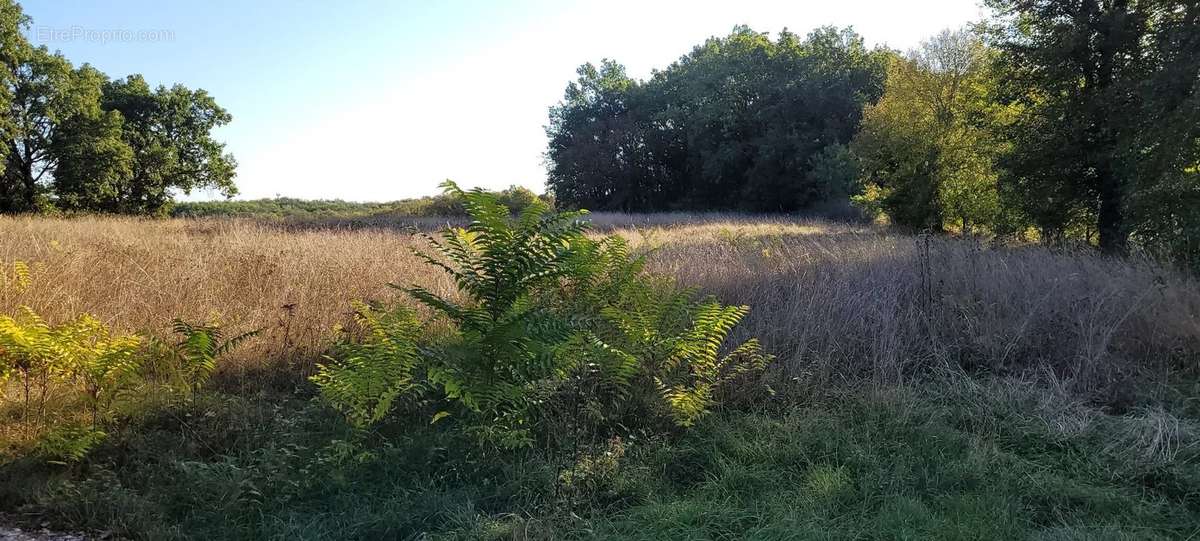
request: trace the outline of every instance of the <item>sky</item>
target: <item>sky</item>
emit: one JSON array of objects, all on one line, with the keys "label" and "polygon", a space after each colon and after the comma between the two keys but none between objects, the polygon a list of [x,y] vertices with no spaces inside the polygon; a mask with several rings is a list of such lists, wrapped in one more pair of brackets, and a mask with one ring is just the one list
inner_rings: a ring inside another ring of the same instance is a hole
[{"label": "sky", "polygon": [[[473,0],[384,1],[224,0],[182,2],[177,0],[27,0],[21,4],[33,20],[28,33],[31,42],[60,51],[75,64],[89,63],[115,78],[140,72],[150,83],[204,88],[233,115],[233,121],[213,133],[238,160],[236,182],[244,199],[278,196],[366,201],[385,201],[435,194],[439,182],[450,177],[462,185],[497,189],[516,184],[543,192],[546,171],[543,159],[548,108],[559,101],[579,64],[610,58],[624,64],[632,77],[645,78],[656,68],[664,68],[710,36],[726,35],[739,23],[773,34],[784,28],[802,34],[821,25],[852,26],[868,42],[907,51],[938,31],[980,19],[985,13],[975,0],[900,2],[893,0],[782,1],[530,0],[505,2]],[[217,194],[199,193],[188,198],[211,199]]]}]

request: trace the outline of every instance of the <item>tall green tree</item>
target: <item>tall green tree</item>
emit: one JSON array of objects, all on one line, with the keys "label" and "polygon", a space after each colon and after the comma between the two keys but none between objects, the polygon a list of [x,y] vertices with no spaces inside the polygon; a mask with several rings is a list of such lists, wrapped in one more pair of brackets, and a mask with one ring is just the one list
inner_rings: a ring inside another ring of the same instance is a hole
[{"label": "tall green tree", "polygon": [[993,132],[999,112],[992,104],[991,54],[972,31],[944,31],[904,57],[893,57],[889,65],[886,92],[877,104],[867,106],[862,129],[852,145],[862,164],[864,174],[878,205],[894,222],[912,228],[926,228],[939,231],[952,222],[968,233],[976,226],[993,227],[999,208],[995,163],[997,146]]},{"label": "tall green tree", "polygon": [[114,81],[86,63],[76,69],[62,54],[29,44],[21,32],[30,23],[18,4],[10,0],[0,0],[0,212],[30,212],[53,206],[74,210],[150,214],[164,212],[175,193],[211,187],[226,195],[237,193],[233,181],[236,162],[211,135],[213,129],[230,122],[230,115],[203,90],[192,90],[180,85],[152,89],[140,75]]},{"label": "tall green tree", "polygon": [[123,119],[123,139],[132,151],[131,175],[119,190],[119,212],[156,214],[165,211],[172,199],[174,191],[190,192],[197,189],[212,188],[229,197],[237,193],[234,183],[236,160],[224,150],[224,144],[212,139],[212,130],[231,121],[231,115],[204,90],[192,90],[180,85],[152,89],[140,75],[133,75],[104,84],[101,106],[105,111],[116,111]]},{"label": "tall green tree", "polygon": [[[0,142],[7,141],[15,127],[8,113],[12,104],[14,83],[17,69],[29,45],[21,31],[29,25],[29,20],[18,4],[10,0],[0,0],[0,111],[6,114],[0,114]],[[22,206],[22,199],[25,194],[24,187],[11,181],[4,173],[7,160],[8,146],[0,143],[0,212],[16,210]]]},{"label": "tall green tree", "polygon": [[637,165],[633,160],[638,154],[640,135],[632,104],[640,88],[639,83],[628,77],[623,66],[605,58],[598,67],[589,63],[577,68],[578,79],[568,85],[562,102],[551,109],[550,122],[546,129],[550,140],[547,154],[550,170],[548,184],[559,199],[578,206],[615,208],[625,210],[638,210],[641,206],[636,198],[647,194],[639,194]]},{"label": "tall green tree", "polygon": [[[1005,179],[1017,201],[1043,230],[1056,234],[1082,222],[1091,226],[1101,249],[1114,253],[1124,252],[1131,234],[1139,228],[1136,200],[1173,182],[1194,183],[1196,127],[1197,36],[1200,32],[1200,8],[1190,0],[988,0],[996,14],[990,25],[992,43],[1000,50],[1006,101],[1022,108],[1007,132],[1014,146],[1004,159]],[[1195,194],[1195,190],[1178,185],[1165,191]],[[1151,210],[1152,215],[1167,209]]]},{"label": "tall green tree", "polygon": [[1136,179],[1129,206],[1129,229],[1134,241],[1159,253],[1170,256],[1196,270],[1200,270],[1200,2],[1162,2],[1154,9],[1152,38],[1146,46],[1149,62],[1158,67],[1137,86],[1136,94],[1141,104],[1135,129],[1127,130],[1123,145],[1132,159]]},{"label": "tall green tree", "polygon": [[32,211],[45,202],[48,187],[61,158],[53,150],[55,139],[63,135],[62,125],[72,119],[99,116],[98,104],[102,74],[86,65],[76,69],[60,54],[50,52],[44,47],[23,47],[17,56],[17,62],[8,74],[10,99],[6,117],[6,131],[3,143],[5,159],[3,176],[4,194],[3,209],[9,211]]},{"label": "tall green tree", "polygon": [[847,144],[857,129],[864,103],[874,102],[883,91],[884,54],[866,49],[861,38],[850,31],[824,27],[803,38],[784,30],[776,39],[740,26],[726,37],[712,38],[646,81],[632,81],[619,64],[607,61],[598,69],[588,64],[580,69],[580,79],[569,85],[564,100],[551,110],[547,159],[550,168],[549,185],[557,200],[568,206],[630,210],[741,208],[764,211],[789,211],[805,207],[833,193],[814,170],[831,171],[826,159],[837,154],[836,147]]}]

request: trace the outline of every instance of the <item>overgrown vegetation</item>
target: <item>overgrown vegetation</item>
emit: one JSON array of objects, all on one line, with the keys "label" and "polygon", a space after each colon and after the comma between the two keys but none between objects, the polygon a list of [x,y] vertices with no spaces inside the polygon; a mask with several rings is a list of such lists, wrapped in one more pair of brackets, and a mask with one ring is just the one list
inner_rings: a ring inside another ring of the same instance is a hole
[{"label": "overgrown vegetation", "polygon": [[[232,195],[234,163],[209,133],[231,119],[202,89],[150,87],[138,75],[116,80],[29,44],[19,31],[30,24],[15,2],[0,0],[0,212],[60,216],[0,216],[0,519],[135,539],[878,539],[1191,539],[1200,531],[1200,290],[1195,276],[1164,262],[1196,262],[1200,8],[1178,0],[988,1],[994,16],[975,28],[941,33],[908,54],[869,48],[851,31],[823,27],[802,38],[785,31],[772,38],[744,27],[706,42],[647,81],[634,80],[614,61],[584,65],[550,118],[550,196],[514,186],[496,193],[446,183],[441,196],[385,203],[277,199],[171,204],[174,193],[208,187]],[[744,215],[606,215],[554,210],[554,197],[565,206],[619,210],[718,209],[783,212],[848,204],[899,227]],[[160,221],[87,215],[96,211],[198,218]]]},{"label": "overgrown vegetation", "polygon": [[[84,314],[69,322],[52,326],[26,308],[18,318],[0,315],[0,384],[6,384],[9,377],[15,379],[20,394],[20,415],[23,421],[35,426],[41,436],[38,451],[54,460],[78,460],[106,435],[103,430],[114,416],[113,402],[136,380],[141,359],[135,356],[142,340],[133,336],[112,336],[109,330],[92,316]],[[85,426],[71,420],[55,419],[57,412],[47,412],[54,395],[63,392],[70,393],[66,400],[79,402],[91,421]]]},{"label": "overgrown vegetation", "polygon": [[[714,300],[694,301],[692,291],[676,289],[669,281],[643,274],[643,259],[632,257],[625,241],[615,236],[596,240],[586,237],[582,212],[553,213],[545,203],[536,200],[514,218],[496,196],[480,190],[465,192],[448,182],[445,189],[462,203],[473,220],[466,228],[453,228],[427,240],[437,255],[418,254],[430,265],[445,271],[458,287],[462,303],[416,285],[405,290],[437,317],[424,325],[404,306],[384,312],[361,306],[356,320],[367,329],[362,344],[344,343],[313,378],[325,397],[359,428],[382,420],[397,399],[430,391],[458,406],[456,411],[439,411],[432,419],[469,414],[472,432],[507,447],[530,445],[566,428],[552,422],[552,411],[570,406],[594,424],[629,428],[652,422],[655,413],[663,412],[681,426],[690,426],[714,404],[721,385],[744,372],[762,369],[768,361],[753,339],[727,353],[722,350],[727,335],[749,308],[724,306]],[[429,333],[421,328],[444,322],[450,327]],[[437,340],[417,340],[433,334]]]},{"label": "overgrown vegetation", "polygon": [[[398,216],[428,217],[461,217],[467,214],[461,203],[454,194],[443,194],[436,196],[382,203],[359,203],[336,200],[306,200],[282,197],[271,199],[214,201],[178,202],[171,207],[171,216],[189,218],[230,217],[251,218],[290,219],[336,218],[345,219]],[[527,188],[519,186],[511,186],[494,194],[514,214],[519,213],[536,200],[541,200],[553,205],[552,200],[546,196],[539,196]]]},{"label": "overgrown vegetation", "polygon": [[[951,238],[917,238],[828,223],[676,216],[677,225],[615,229],[618,239],[585,234],[560,275],[531,289],[532,306],[640,361],[628,384],[608,385],[611,358],[569,339],[562,347],[566,378],[505,374],[522,385],[515,409],[528,424],[483,431],[502,409],[473,409],[428,377],[428,368],[452,366],[469,337],[453,319],[385,283],[414,284],[464,311],[485,307],[413,250],[461,273],[464,268],[417,236],[371,229],[316,232],[254,222],[6,219],[0,233],[5,267],[4,314],[28,305],[54,325],[86,311],[111,324],[111,337],[145,331],[142,366],[99,424],[104,436],[94,439],[85,394],[59,382],[47,403],[49,417],[74,428],[37,433],[21,417],[19,379],[10,377],[0,409],[0,509],[12,517],[138,538],[509,538],[783,537],[805,531],[844,539],[874,532],[930,538],[1099,537],[1179,538],[1200,527],[1190,495],[1197,488],[1195,382],[1197,291],[1191,279],[1145,261],[1125,261],[1039,248],[991,248]],[[754,307],[727,336],[726,355],[752,336],[779,359],[758,376],[728,378],[697,345],[704,311],[738,311],[724,303]],[[209,322],[219,315],[231,331],[211,345],[252,329],[261,330],[216,363],[184,364],[171,352],[189,340],[167,323],[174,317]],[[664,388],[699,389],[716,380],[709,412],[682,430],[689,410],[667,402]],[[320,353],[342,397],[305,381]],[[691,349],[685,373],[644,361]],[[212,368],[210,381],[195,387],[174,383],[201,366]],[[521,219],[489,204],[503,231],[518,231]],[[599,223],[646,223],[636,217],[586,216]],[[364,299],[353,318],[334,299]],[[678,284],[692,285],[722,300],[718,306]],[[343,323],[332,344],[328,328]]]},{"label": "overgrown vegetation", "polygon": [[[54,462],[78,462],[107,437],[109,430],[121,421],[120,401],[140,402],[136,397],[154,384],[191,398],[203,385],[215,369],[216,361],[254,333],[246,333],[224,341],[219,325],[193,325],[176,319],[174,329],[183,339],[177,345],[166,346],[139,336],[115,334],[94,316],[85,313],[59,324],[51,324],[28,307],[22,306],[17,316],[0,315],[0,392],[6,398],[14,386],[16,399],[7,405],[14,406],[4,414],[14,416],[25,429],[24,440],[26,451]],[[32,285],[28,264],[16,261],[11,274],[5,273],[5,292],[20,293]]]},{"label": "overgrown vegetation", "polygon": [[564,205],[617,210],[733,209],[756,211],[796,211],[852,201],[878,217],[913,230],[946,231],[1058,243],[1093,244],[1111,253],[1126,253],[1131,244],[1194,269],[1198,256],[1197,195],[1200,184],[1200,121],[1196,80],[1200,72],[1200,11],[1193,1],[1141,0],[1131,2],[990,0],[990,16],[976,25],[936,35],[908,53],[865,48],[861,38],[849,30],[819,29],[803,40],[785,30],[774,39],[741,26],[725,37],[711,39],[645,81],[631,79],[616,61],[581,65],[578,80],[568,84],[563,100],[550,110],[548,187]]}]

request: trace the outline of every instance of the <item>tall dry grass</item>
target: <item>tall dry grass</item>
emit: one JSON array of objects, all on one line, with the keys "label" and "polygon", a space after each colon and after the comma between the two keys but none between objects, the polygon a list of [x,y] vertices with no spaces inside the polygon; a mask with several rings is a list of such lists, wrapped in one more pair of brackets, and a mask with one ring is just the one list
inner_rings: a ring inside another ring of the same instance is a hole
[{"label": "tall dry grass", "polygon": [[193,321],[219,321],[231,331],[262,330],[261,334],[234,353],[225,367],[227,373],[290,366],[299,375],[305,374],[333,335],[333,327],[348,320],[351,300],[389,300],[397,295],[387,282],[417,283],[443,293],[452,285],[410,254],[416,243],[410,236],[389,231],[297,231],[249,221],[223,220],[201,221],[100,218],[59,219],[22,217],[0,219],[0,262],[23,260],[34,265],[33,287],[19,294],[0,295],[0,312],[11,313],[24,304],[51,320],[64,320],[84,311],[95,315],[115,328],[167,337],[173,317]]},{"label": "tall dry grass", "polygon": [[[728,301],[749,304],[753,311],[739,333],[758,336],[780,359],[778,375],[816,387],[848,381],[901,382],[926,370],[948,368],[1008,375],[1050,377],[1059,385],[1119,405],[1132,402],[1133,381],[1169,379],[1174,372],[1193,371],[1200,356],[1200,290],[1194,280],[1144,260],[1112,260],[1086,252],[1062,252],[1039,247],[991,248],[972,240],[904,236],[862,226],[717,215],[600,215],[593,216],[600,229],[627,236],[640,248],[652,249],[651,267]],[[233,330],[263,329],[263,333],[229,359],[224,376],[233,381],[264,368],[297,376],[305,374],[329,341],[334,326],[347,320],[351,300],[400,298],[386,283],[417,284],[448,294],[453,284],[409,253],[422,243],[405,231],[438,226],[444,222],[341,224],[271,224],[240,220],[165,221],[107,218],[64,219],[0,217],[0,262],[27,261],[36,263],[35,286],[22,293],[0,293],[0,313],[27,305],[54,320],[89,311],[119,329],[166,335],[171,318],[220,319]]]}]

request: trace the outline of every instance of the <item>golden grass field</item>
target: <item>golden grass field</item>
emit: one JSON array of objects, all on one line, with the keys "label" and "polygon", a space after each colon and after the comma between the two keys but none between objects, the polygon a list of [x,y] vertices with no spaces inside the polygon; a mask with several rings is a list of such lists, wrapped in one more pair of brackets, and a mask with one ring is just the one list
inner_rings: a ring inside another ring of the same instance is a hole
[{"label": "golden grass field", "polygon": [[[56,323],[90,312],[115,329],[171,340],[171,320],[220,321],[230,332],[263,331],[219,362],[212,387],[188,402],[149,384],[120,400],[121,422],[104,427],[112,434],[81,464],[38,462],[47,417],[59,424],[87,423],[87,412],[71,394],[52,395],[43,416],[28,416],[15,380],[0,395],[0,504],[45,513],[59,528],[111,532],[120,538],[423,538],[430,531],[472,532],[489,528],[511,533],[461,538],[560,538],[577,529],[603,532],[599,538],[697,538],[694,522],[719,524],[735,539],[746,523],[787,528],[806,520],[852,539],[871,531],[901,531],[923,508],[932,530],[951,538],[1023,538],[1029,532],[1060,532],[1045,538],[1139,538],[1153,529],[1169,538],[1194,532],[1195,467],[1200,441],[1195,402],[1200,345],[1200,289],[1195,279],[1149,260],[1104,258],[1091,250],[1001,245],[974,238],[910,235],[875,226],[729,215],[596,215],[595,234],[620,234],[649,258],[649,268],[723,300],[752,307],[733,340],[755,337],[778,359],[764,375],[772,399],[757,385],[727,389],[728,408],[676,439],[638,441],[612,471],[632,495],[625,510],[566,518],[540,499],[561,473],[559,459],[480,459],[446,425],[405,418],[388,427],[389,443],[368,448],[385,458],[329,462],[348,428],[314,399],[310,376],[358,301],[407,302],[405,294],[386,284],[418,285],[453,296],[453,283],[411,253],[425,244],[415,232],[447,225],[431,219],[315,222],[106,218],[0,217],[0,263],[7,272],[17,260],[33,266],[29,288],[0,287],[0,314],[16,314],[25,305]],[[675,485],[669,478],[684,469],[700,484]],[[848,495],[831,501],[822,486]],[[905,503],[891,522],[888,504]]]},{"label": "golden grass field", "polygon": [[[1159,377],[1194,364],[1200,351],[1200,290],[1193,279],[1144,260],[1111,260],[1086,252],[1057,251],[1035,246],[992,248],[977,240],[900,235],[869,226],[722,215],[598,215],[592,217],[597,230],[624,235],[638,248],[650,250],[650,267],[730,302],[749,304],[753,311],[738,333],[761,338],[765,347],[779,357],[777,376],[819,387],[840,380],[898,382],[925,369],[958,368],[1045,380],[1118,404],[1126,401],[1130,378]],[[233,384],[252,373],[308,374],[340,324],[348,321],[353,300],[396,301],[404,295],[386,284],[419,285],[449,294],[453,284],[411,254],[424,243],[410,228],[377,223],[356,227],[234,220],[156,220],[92,217],[71,219],[0,217],[0,262],[26,261],[34,266],[34,285],[22,293],[0,293],[0,313],[10,313],[24,304],[54,321],[89,311],[117,329],[166,336],[172,319],[219,320],[232,331],[263,330],[221,366],[223,381]],[[438,222],[425,219],[420,228],[436,227]]]}]

